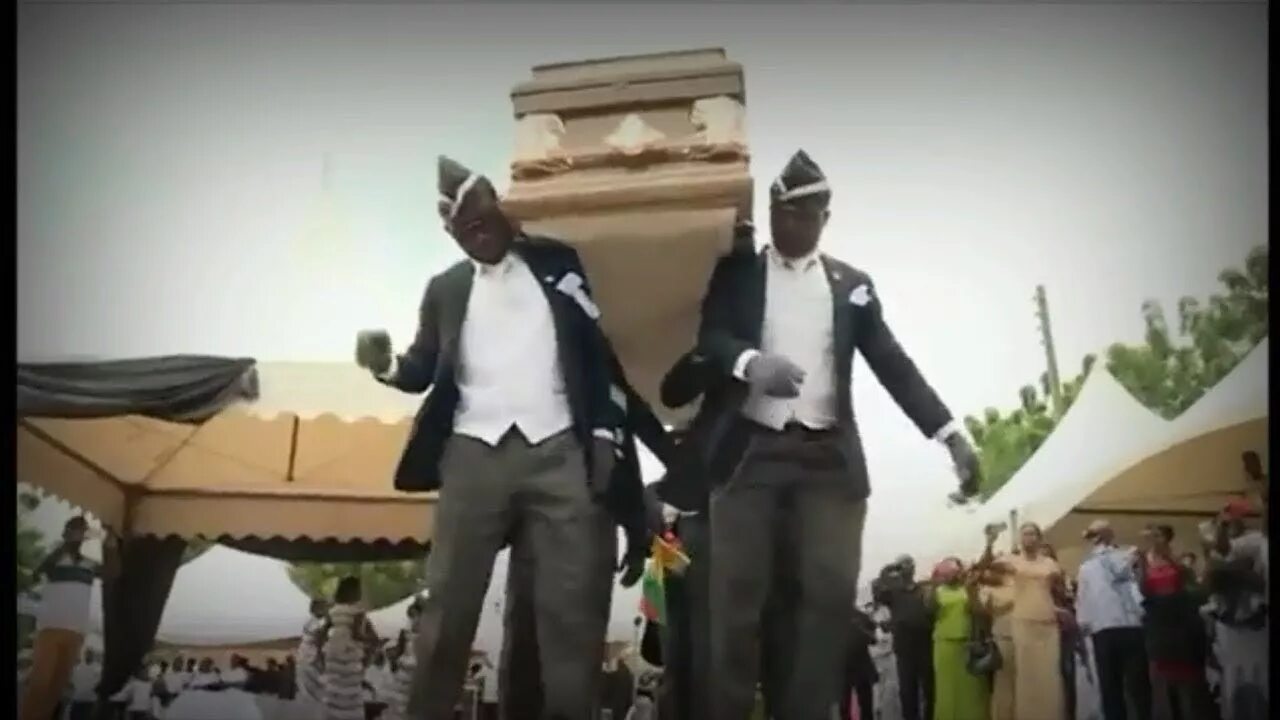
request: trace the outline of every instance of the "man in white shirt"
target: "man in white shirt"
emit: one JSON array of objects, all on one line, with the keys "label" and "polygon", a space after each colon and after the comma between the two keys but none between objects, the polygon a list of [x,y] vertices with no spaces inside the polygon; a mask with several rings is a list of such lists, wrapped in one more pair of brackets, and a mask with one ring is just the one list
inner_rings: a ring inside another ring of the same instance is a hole
[{"label": "man in white shirt", "polygon": [[140,668],[136,674],[110,699],[114,702],[125,703],[126,720],[149,720],[152,716],[155,705],[153,695],[154,681],[149,677],[149,673],[146,668]]},{"label": "man in white shirt", "polygon": [[168,671],[164,676],[164,682],[168,693],[171,697],[175,697],[182,692],[190,678],[190,674],[186,670],[186,660],[180,656],[174,658],[174,661]]},{"label": "man in white shirt", "polygon": [[98,661],[95,651],[91,649],[85,649],[83,660],[73,671],[71,680],[72,688],[72,697],[69,709],[68,720],[89,720],[96,700],[96,690],[101,678],[102,667]]},{"label": "man in white shirt", "polygon": [[751,712],[760,662],[757,638],[766,600],[779,581],[778,563],[792,569],[798,588],[786,619],[791,650],[778,659],[788,673],[786,697],[775,711],[780,720],[826,719],[840,692],[849,625],[848,610],[855,598],[869,483],[851,397],[853,358],[858,353],[923,435],[944,444],[960,474],[962,495],[971,496],[978,490],[978,459],[950,413],[895,338],[886,321],[879,294],[869,275],[818,251],[817,245],[828,218],[831,190],[820,168],[799,150],[770,188],[770,245],[758,253],[753,248],[730,254],[716,265],[703,303],[697,350],[732,387],[715,403],[720,427],[707,441],[714,471],[710,508],[711,538],[711,687],[713,720],[742,720]]},{"label": "man in white shirt", "polygon": [[420,720],[450,720],[461,692],[482,604],[498,550],[515,529],[520,531],[515,544],[527,544],[534,555],[541,673],[546,714],[570,720],[588,720],[595,695],[608,617],[597,611],[598,577],[614,572],[616,539],[614,522],[603,506],[621,442],[625,411],[613,400],[607,343],[581,262],[569,245],[521,233],[503,213],[490,181],[443,157],[439,161],[440,214],[446,228],[468,257],[430,280],[420,307],[416,338],[401,355],[394,355],[386,331],[364,331],[357,336],[356,361],[383,383],[409,393],[429,392],[417,417],[395,477],[396,488],[411,491],[439,490],[432,549],[426,563],[426,599],[421,618],[409,714]]},{"label": "man in white shirt", "polygon": [[[50,553],[36,570],[36,576],[45,580],[40,592],[41,600],[37,618],[38,630],[34,640],[31,671],[28,675],[21,710],[23,720],[50,720],[71,680],[72,672],[79,659],[89,621],[92,584],[105,570],[100,563],[83,555],[82,549],[89,527],[85,517],[75,516],[65,523],[62,543]],[[114,535],[107,534],[106,544],[118,542]],[[108,565],[105,572],[112,572],[114,568]],[[114,553],[105,553],[109,559],[114,557]]]},{"label": "man in white shirt", "polygon": [[[1146,720],[1151,717],[1152,704],[1148,662],[1142,624],[1142,611],[1135,567],[1138,552],[1133,548],[1123,549],[1116,546],[1112,529],[1105,520],[1094,520],[1083,535],[1094,546],[1079,567],[1077,581],[1076,610],[1079,629],[1091,642],[1105,720]],[[1136,718],[1129,716],[1126,695],[1131,699]]]}]

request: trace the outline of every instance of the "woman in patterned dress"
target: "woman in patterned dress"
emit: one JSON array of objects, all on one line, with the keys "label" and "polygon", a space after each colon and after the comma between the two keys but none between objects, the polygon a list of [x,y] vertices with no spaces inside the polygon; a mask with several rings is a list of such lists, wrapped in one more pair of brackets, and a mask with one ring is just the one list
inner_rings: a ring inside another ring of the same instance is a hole
[{"label": "woman in patterned dress", "polygon": [[319,660],[319,640],[327,612],[327,604],[322,600],[312,600],[310,607],[310,616],[304,626],[300,643],[296,653],[295,674],[296,698],[302,702],[319,702],[322,696]]},{"label": "woman in patterned dress", "polygon": [[407,626],[401,631],[393,652],[396,657],[394,679],[386,708],[383,715],[383,720],[405,720],[411,684],[416,666],[414,651],[417,623],[423,600],[418,598],[407,608]]},{"label": "woman in patterned dress", "polygon": [[325,708],[324,720],[365,720],[363,688],[364,665],[369,646],[377,642],[366,616],[361,600],[362,591],[359,579],[355,577],[346,577],[339,582],[334,598],[334,605],[329,611],[322,652],[323,664],[323,701]]}]

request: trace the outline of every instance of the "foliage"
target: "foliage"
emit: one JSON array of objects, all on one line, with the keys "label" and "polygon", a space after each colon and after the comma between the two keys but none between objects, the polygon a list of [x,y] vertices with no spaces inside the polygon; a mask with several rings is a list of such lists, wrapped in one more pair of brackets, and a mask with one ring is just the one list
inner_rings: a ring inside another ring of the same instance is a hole
[{"label": "foliage", "polygon": [[41,501],[40,497],[33,493],[20,491],[17,498],[16,529],[16,593],[20,595],[33,591],[37,585],[34,575],[36,569],[43,560],[49,549],[45,547],[42,533],[31,524],[30,516],[38,507]]},{"label": "foliage", "polygon": [[[1178,332],[1171,331],[1159,302],[1147,301],[1141,308],[1147,332],[1142,344],[1115,343],[1106,351],[1107,370],[1139,401],[1168,420],[1178,416],[1215,385],[1269,332],[1268,289],[1269,258],[1266,246],[1249,251],[1243,268],[1228,268],[1218,275],[1225,292],[1211,295],[1206,303],[1187,296],[1178,301]],[[983,473],[982,496],[987,498],[1005,484],[1039,448],[1074,401],[1094,363],[1094,356],[1085,356],[1079,375],[1063,383],[1061,407],[1049,409],[1050,390],[1047,374],[1041,376],[1039,387],[1026,386],[1021,389],[1019,407],[1007,413],[988,407],[981,417],[965,417],[965,424],[979,451]]]},{"label": "foliage", "polygon": [[988,497],[1005,484],[1048,437],[1060,419],[1074,402],[1095,361],[1091,354],[1083,359],[1080,373],[1062,384],[1062,403],[1057,407],[1051,407],[1049,382],[1047,373],[1041,376],[1039,387],[1028,385],[1019,390],[1020,406],[1006,415],[996,408],[987,408],[980,419],[972,416],[964,418],[965,425],[979,451],[982,473],[981,496]]},{"label": "foliage", "polygon": [[[34,591],[36,586],[35,571],[49,550],[44,545],[42,533],[31,524],[30,517],[42,501],[39,496],[31,492],[19,491],[17,498],[16,521],[16,594],[20,597]],[[35,623],[29,619],[19,617],[17,627],[17,649],[20,651],[29,644]]]},{"label": "foliage", "polygon": [[1269,252],[1263,245],[1250,251],[1242,268],[1228,268],[1218,275],[1224,291],[1210,296],[1206,303],[1187,296],[1178,301],[1178,322],[1176,330],[1168,326],[1163,307],[1151,299],[1142,305],[1142,314],[1146,329],[1145,342],[1134,345],[1116,343],[1107,350],[1107,367],[1120,383],[1143,404],[1167,419],[1177,417],[1220,381],[1255,346],[1269,333],[1268,288]]},{"label": "foliage", "polygon": [[202,538],[193,538],[188,541],[186,549],[184,551],[181,563],[185,565],[201,555],[216,544],[216,542]]},{"label": "foliage", "polygon": [[344,576],[356,576],[361,579],[364,603],[370,610],[390,605],[418,591],[424,583],[424,563],[420,561],[386,561],[382,562],[352,563],[293,563],[289,569],[289,576],[296,586],[310,597],[321,599],[332,599],[337,584]]}]

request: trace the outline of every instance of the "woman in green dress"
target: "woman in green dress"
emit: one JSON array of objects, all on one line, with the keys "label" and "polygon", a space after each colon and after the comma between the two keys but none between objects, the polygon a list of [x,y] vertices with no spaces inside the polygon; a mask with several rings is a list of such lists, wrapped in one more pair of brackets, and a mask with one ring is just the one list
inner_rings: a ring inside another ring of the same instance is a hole
[{"label": "woman in green dress", "polygon": [[933,657],[935,677],[935,699],[933,720],[988,720],[990,705],[988,679],[970,672],[967,666],[967,647],[970,640],[973,616],[983,611],[975,583],[967,581],[961,560],[949,557],[938,565],[934,573],[935,585],[930,597],[933,613]]}]

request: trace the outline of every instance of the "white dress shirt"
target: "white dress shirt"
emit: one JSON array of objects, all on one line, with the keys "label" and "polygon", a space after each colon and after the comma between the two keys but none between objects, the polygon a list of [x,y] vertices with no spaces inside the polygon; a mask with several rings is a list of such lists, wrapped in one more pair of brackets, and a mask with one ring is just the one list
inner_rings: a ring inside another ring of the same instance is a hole
[{"label": "white dress shirt", "polygon": [[[745,382],[748,362],[761,353],[778,354],[788,358],[806,373],[798,397],[789,399],[769,397],[753,389],[743,407],[743,414],[757,423],[781,431],[789,422],[798,422],[811,429],[828,429],[836,424],[838,406],[834,338],[833,293],[820,253],[816,249],[807,256],[797,259],[786,258],[770,245],[762,250],[766,258],[766,293],[760,348],[745,351],[736,359],[732,375]],[[959,423],[951,421],[933,436],[942,443],[951,435],[959,431]]]},{"label": "white dress shirt", "polygon": [[[779,431],[790,422],[799,422],[812,429],[825,429],[835,426],[837,401],[834,356],[833,300],[830,284],[817,251],[796,260],[785,258],[771,247],[766,247],[766,293],[760,352],[784,355],[805,371],[805,378],[797,398],[773,398],[753,390],[743,407],[743,414],[760,424]],[[746,365],[754,355],[743,355],[734,369],[736,375],[744,380]]]},{"label": "white dress shirt", "polygon": [[1141,627],[1142,611],[1139,601],[1140,594],[1134,569],[1135,556],[1133,551],[1110,546],[1096,546],[1082,563],[1078,571],[1076,609],[1078,623],[1090,634],[1109,629]]},{"label": "white dress shirt", "polygon": [[518,253],[510,252],[496,265],[477,263],[462,329],[458,377],[459,401],[454,421],[454,431],[494,446],[513,425],[534,445],[570,427],[572,422],[551,309],[538,280]]}]

